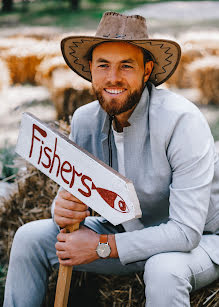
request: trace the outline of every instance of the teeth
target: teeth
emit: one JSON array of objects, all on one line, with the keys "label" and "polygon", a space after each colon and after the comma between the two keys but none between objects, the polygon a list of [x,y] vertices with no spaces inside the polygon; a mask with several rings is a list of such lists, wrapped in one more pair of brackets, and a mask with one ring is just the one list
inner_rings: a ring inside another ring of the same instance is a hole
[{"label": "teeth", "polygon": [[124,91],[126,90],[122,89],[121,90],[115,89],[105,89],[105,91],[111,94],[119,94],[123,92]]}]

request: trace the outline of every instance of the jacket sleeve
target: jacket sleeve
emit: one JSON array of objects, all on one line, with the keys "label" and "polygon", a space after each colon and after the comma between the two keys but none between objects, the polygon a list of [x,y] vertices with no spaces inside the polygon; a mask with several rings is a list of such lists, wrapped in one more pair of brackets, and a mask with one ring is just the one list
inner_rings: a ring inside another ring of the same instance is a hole
[{"label": "jacket sleeve", "polygon": [[187,252],[193,249],[199,244],[203,231],[207,215],[210,198],[211,183],[213,178],[214,170],[214,141],[207,123],[201,114],[191,113],[181,115],[176,122],[169,138],[166,150],[166,155],[172,171],[172,181],[169,187],[170,194],[169,199],[169,218],[167,223],[130,232],[120,233],[115,235],[119,258],[123,264],[144,260],[158,253],[176,251]]}]

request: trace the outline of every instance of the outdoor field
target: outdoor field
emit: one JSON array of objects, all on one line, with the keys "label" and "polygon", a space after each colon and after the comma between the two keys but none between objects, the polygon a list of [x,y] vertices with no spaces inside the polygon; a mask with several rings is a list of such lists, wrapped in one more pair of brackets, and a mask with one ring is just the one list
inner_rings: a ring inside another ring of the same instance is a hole
[{"label": "outdoor field", "polygon": [[[19,158],[15,151],[22,113],[29,112],[54,127],[66,135],[70,132],[70,122],[72,115],[77,108],[94,100],[91,84],[80,77],[68,68],[61,54],[60,43],[63,37],[74,35],[94,35],[101,16],[106,11],[115,11],[131,15],[138,14],[146,18],[150,36],[154,38],[163,38],[175,40],[179,43],[182,49],[182,55],[180,63],[176,71],[171,78],[159,87],[176,92],[190,100],[201,110],[208,122],[215,140],[219,142],[219,1],[162,1],[122,0],[118,1],[88,0],[73,1],[65,0],[15,0],[13,2],[6,0],[1,2],[0,21],[0,234],[0,306],[3,301],[5,280],[7,272],[10,250],[13,238],[18,227],[32,220],[50,218],[50,208],[52,200],[56,194],[58,186],[35,168]],[[144,293],[144,286],[141,273],[123,277],[113,276],[105,276],[83,273],[73,273],[69,306],[74,302],[80,302],[80,306],[121,307],[144,306],[145,302]],[[191,307],[219,307],[219,280],[210,286],[191,294]],[[50,280],[44,307],[53,306],[57,274],[55,270]]]}]

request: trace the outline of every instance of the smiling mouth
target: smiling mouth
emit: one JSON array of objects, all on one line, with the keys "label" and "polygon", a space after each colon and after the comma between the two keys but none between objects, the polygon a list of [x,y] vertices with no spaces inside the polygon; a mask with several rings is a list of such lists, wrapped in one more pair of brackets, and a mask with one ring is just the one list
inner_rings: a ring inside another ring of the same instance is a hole
[{"label": "smiling mouth", "polygon": [[126,91],[126,89],[109,89],[105,88],[104,91],[110,94],[114,94],[115,95],[116,94],[117,95],[122,93]]}]

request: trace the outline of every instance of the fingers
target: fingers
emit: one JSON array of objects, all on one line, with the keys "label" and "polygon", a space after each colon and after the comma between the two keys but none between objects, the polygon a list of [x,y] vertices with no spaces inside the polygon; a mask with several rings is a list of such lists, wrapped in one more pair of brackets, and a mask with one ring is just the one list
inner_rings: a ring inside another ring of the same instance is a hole
[{"label": "fingers", "polygon": [[83,204],[83,202],[82,202],[77,198],[67,191],[65,190],[61,190],[58,195],[62,198],[66,200],[67,200]]},{"label": "fingers", "polygon": [[90,213],[88,210],[88,206],[84,204],[70,193],[64,190],[60,191],[57,198],[55,202],[54,217],[55,221],[59,226],[63,228],[67,226],[82,222],[86,217],[90,215]]},{"label": "fingers", "polygon": [[61,242],[66,242],[66,233],[63,233],[62,231],[57,235],[57,240],[59,241],[55,244],[58,244],[54,246],[57,247],[59,247],[57,248],[62,247],[62,245],[58,243]]},{"label": "fingers", "polygon": [[74,225],[83,221],[86,217],[90,215],[90,213],[88,210],[83,212],[79,212],[67,210],[57,209],[55,207],[55,214],[54,218],[56,223],[61,227],[63,228],[67,226]]},{"label": "fingers", "polygon": [[82,203],[83,202],[78,203],[77,201],[69,200],[68,200],[64,198],[63,198],[59,195],[55,202],[56,206],[58,205],[58,206],[71,210],[80,211],[84,211],[88,209],[88,206]]},{"label": "fingers", "polygon": [[56,252],[56,254],[58,258],[60,264],[70,266],[72,266],[72,261],[69,256],[69,252],[66,251],[65,238],[61,232],[57,237],[57,239],[60,241],[55,244]]},{"label": "fingers", "polygon": [[66,219],[78,220],[78,222],[80,222],[86,217],[90,214],[89,210],[84,211],[80,212],[81,211],[75,211],[68,209],[62,208],[64,207],[60,207],[56,206],[54,210],[55,215],[57,215],[61,217],[68,218]]}]

